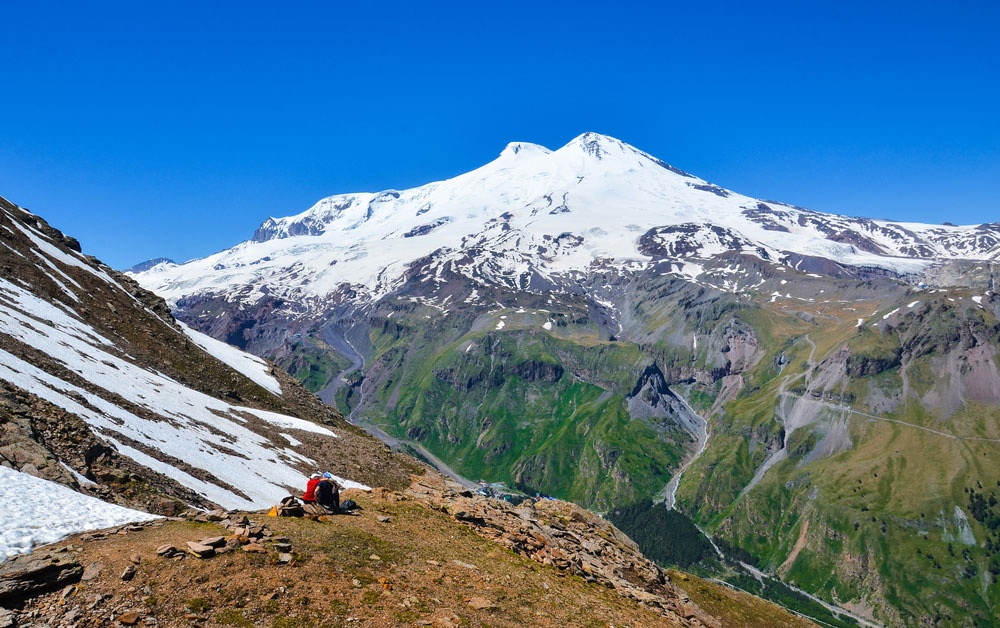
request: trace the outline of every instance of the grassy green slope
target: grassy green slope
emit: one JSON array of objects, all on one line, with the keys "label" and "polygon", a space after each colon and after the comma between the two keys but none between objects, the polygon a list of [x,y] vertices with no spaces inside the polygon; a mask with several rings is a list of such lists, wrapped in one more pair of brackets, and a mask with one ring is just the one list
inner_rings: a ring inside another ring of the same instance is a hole
[{"label": "grassy green slope", "polygon": [[[469,478],[506,482],[528,491],[559,496],[601,510],[615,504],[654,494],[665,485],[691,438],[678,427],[630,417],[626,399],[651,361],[633,344],[599,340],[585,317],[511,310],[468,321],[453,315],[426,325],[424,307],[397,311],[389,323],[374,327],[373,344],[378,352],[369,375],[375,396],[370,414],[385,410],[386,430],[420,442]],[[406,364],[420,364],[420,369],[406,368]]]},{"label": "grassy green slope", "polygon": [[[959,299],[928,299],[911,309],[858,327],[852,314],[841,325],[813,324],[808,343],[800,337],[784,342],[787,367],[776,377],[767,357],[745,378],[750,384],[720,412],[708,451],[692,468],[678,492],[680,506],[721,537],[755,555],[760,566],[805,589],[869,612],[891,624],[989,625],[996,620],[1000,591],[991,568],[1000,571],[988,515],[978,522],[969,507],[970,491],[980,491],[987,499],[1000,488],[1000,469],[995,464],[1000,446],[1000,408],[988,400],[996,377],[995,351],[998,325],[992,314]],[[785,459],[775,464],[750,492],[740,495],[759,467],[781,441],[767,440],[805,416],[811,419],[788,436]]]}]

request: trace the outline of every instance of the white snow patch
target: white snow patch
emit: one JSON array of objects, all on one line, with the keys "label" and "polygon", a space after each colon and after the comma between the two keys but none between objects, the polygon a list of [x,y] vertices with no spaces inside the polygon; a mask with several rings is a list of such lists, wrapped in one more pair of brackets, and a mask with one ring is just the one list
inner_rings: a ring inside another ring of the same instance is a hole
[{"label": "white snow patch", "polygon": [[859,327],[863,325],[864,321],[864,319],[862,318],[858,318],[856,327]]},{"label": "white snow patch", "polygon": [[890,319],[889,318],[899,312],[900,308],[897,308],[882,316],[884,317],[881,318],[884,320]]},{"label": "white snow patch", "polygon": [[97,483],[91,480],[74,469],[64,462],[60,460],[60,465],[73,475],[80,485],[97,486]]},{"label": "white snow patch", "polygon": [[553,324],[551,320],[547,320],[542,326],[546,331],[551,331],[553,327]]},{"label": "white snow patch", "polygon": [[505,321],[501,320],[500,322],[499,320],[496,326],[496,330],[502,330],[505,326],[506,325]]},{"label": "white snow patch", "polygon": [[920,302],[919,299],[908,304],[906,308],[911,309],[917,305]]},{"label": "white snow patch", "polygon": [[298,446],[303,444],[291,435],[284,433],[279,434],[288,441],[291,446]]},{"label": "white snow patch", "polygon": [[195,330],[183,323],[180,323],[186,335],[195,343],[211,355],[247,377],[262,387],[276,395],[281,395],[281,388],[276,378],[270,375],[270,368],[264,360]]},{"label": "white snow patch", "polygon": [[142,512],[107,503],[92,497],[78,493],[62,485],[0,466],[0,502],[4,507],[5,515],[0,520],[0,562],[17,554],[28,553],[35,546],[56,542],[72,534],[122,525],[127,523],[153,520],[159,517]]}]

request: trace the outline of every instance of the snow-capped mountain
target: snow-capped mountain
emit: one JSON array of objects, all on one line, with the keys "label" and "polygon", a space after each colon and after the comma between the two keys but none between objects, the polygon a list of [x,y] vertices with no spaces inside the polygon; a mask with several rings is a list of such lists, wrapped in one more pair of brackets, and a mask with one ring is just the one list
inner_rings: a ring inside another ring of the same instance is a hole
[{"label": "snow-capped mountain", "polygon": [[563,286],[597,269],[638,269],[666,261],[665,270],[696,279],[704,272],[705,261],[735,250],[777,264],[809,268],[808,260],[830,260],[842,266],[878,269],[901,275],[916,275],[940,260],[973,259],[996,260],[1000,255],[1000,224],[969,226],[934,225],[851,218],[751,198],[704,181],[613,138],[587,132],[555,151],[529,143],[512,143],[493,161],[465,175],[411,189],[330,196],[299,215],[264,220],[251,240],[219,253],[180,265],[165,262],[136,275],[141,283],[173,302],[198,293],[224,293],[248,305],[266,294],[304,304],[339,295],[339,299],[372,301],[393,291],[418,270],[424,281],[438,281],[451,272],[477,282],[527,290],[533,286]]},{"label": "snow-capped mountain", "polygon": [[0,460],[7,466],[130,506],[167,514],[189,505],[255,509],[268,506],[302,486],[309,472],[325,466],[346,476],[349,485],[374,477],[372,468],[350,467],[350,460],[380,455],[381,444],[349,427],[336,412],[318,402],[278,368],[175,322],[163,301],[91,257],[80,254],[78,243],[49,226],[43,219],[0,198]]}]

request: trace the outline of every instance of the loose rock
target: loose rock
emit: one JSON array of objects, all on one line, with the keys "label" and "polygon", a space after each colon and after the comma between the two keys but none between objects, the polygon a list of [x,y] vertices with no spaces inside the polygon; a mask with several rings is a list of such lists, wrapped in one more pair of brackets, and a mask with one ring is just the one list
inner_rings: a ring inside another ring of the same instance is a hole
[{"label": "loose rock", "polygon": [[199,558],[208,558],[215,555],[215,549],[209,545],[205,545],[201,543],[188,541],[186,544],[188,548],[188,552]]}]

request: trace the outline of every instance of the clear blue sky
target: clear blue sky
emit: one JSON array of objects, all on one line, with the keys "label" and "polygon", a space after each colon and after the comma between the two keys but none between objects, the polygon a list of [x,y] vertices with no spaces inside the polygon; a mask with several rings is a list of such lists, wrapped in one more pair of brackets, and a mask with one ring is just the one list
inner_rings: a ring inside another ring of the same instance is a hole
[{"label": "clear blue sky", "polygon": [[585,2],[340,2],[46,2],[4,2],[0,15],[0,193],[81,240],[84,250],[118,269],[159,255],[182,261],[216,252],[248,238],[263,218],[299,213],[329,194],[408,187],[461,174],[494,158],[509,141],[530,141],[555,149],[586,130],[612,135],[703,178],[742,193],[847,215],[964,224],[1000,221],[1000,2],[807,2]]}]

